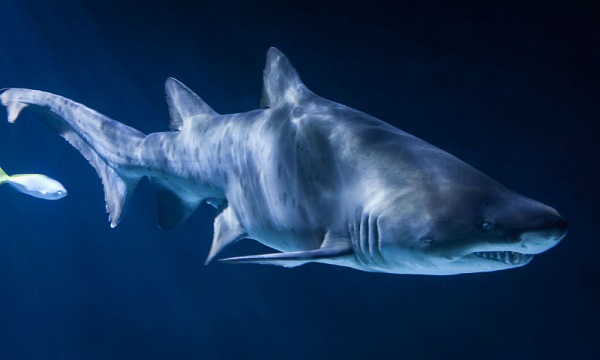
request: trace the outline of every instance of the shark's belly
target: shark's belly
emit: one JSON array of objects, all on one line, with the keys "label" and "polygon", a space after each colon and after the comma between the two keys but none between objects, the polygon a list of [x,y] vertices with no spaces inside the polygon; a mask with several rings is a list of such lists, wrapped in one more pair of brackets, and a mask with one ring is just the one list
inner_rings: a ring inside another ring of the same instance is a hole
[{"label": "shark's belly", "polygon": [[294,251],[314,249],[320,247],[327,229],[326,218],[320,211],[316,211],[317,205],[301,193],[285,192],[286,195],[272,191],[265,192],[261,189],[251,188],[247,186],[241,186],[236,190],[227,192],[228,206],[232,207],[237,216],[240,223],[250,238],[254,239],[265,245],[281,251]]}]

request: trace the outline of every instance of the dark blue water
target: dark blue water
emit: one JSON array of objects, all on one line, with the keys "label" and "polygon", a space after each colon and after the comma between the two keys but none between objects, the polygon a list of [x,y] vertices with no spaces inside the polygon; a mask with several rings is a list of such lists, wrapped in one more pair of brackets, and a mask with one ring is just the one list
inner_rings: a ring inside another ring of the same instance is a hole
[{"label": "dark blue water", "polygon": [[[598,247],[600,128],[600,15],[587,2],[488,5],[484,2],[449,4],[431,1],[390,6],[370,1],[357,5],[296,2],[296,6],[211,4],[195,1],[70,1],[58,2],[14,0],[0,3],[0,87],[26,87],[54,92],[72,98],[144,132],[166,131],[169,116],[163,93],[164,79],[173,75],[194,90],[221,114],[257,108],[265,53],[269,46],[277,46],[291,59],[307,86],[320,95],[370,113],[453,153],[514,190],[555,207],[571,223],[567,239],[523,268],[501,272],[442,277],[373,274],[325,265],[309,265],[293,269],[246,265],[203,264],[211,242],[214,211],[204,206],[185,224],[172,232],[162,232],[156,227],[154,195],[149,183],[140,185],[120,226],[110,230],[104,208],[102,186],[92,166],[42,122],[36,111],[25,111],[17,124],[0,123],[0,166],[11,173],[42,172],[60,180],[69,190],[69,197],[52,203],[28,197],[5,186],[0,187],[0,359],[405,359],[590,359],[600,357]],[[237,244],[229,253],[260,250],[249,244]]]}]

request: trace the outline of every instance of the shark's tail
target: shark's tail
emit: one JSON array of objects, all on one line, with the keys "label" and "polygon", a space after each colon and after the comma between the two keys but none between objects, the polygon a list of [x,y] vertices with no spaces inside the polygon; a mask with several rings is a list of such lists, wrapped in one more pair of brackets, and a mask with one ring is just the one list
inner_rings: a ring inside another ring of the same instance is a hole
[{"label": "shark's tail", "polygon": [[127,154],[133,154],[140,145],[145,137],[143,133],[105,116],[81,104],[57,95],[40,91],[14,88],[5,90],[0,94],[0,100],[7,109],[9,122],[15,122],[21,111],[29,105],[35,105],[46,108],[59,117],[48,118],[48,122],[57,129],[60,135],[64,138],[84,156],[96,170],[103,182],[107,210],[111,227],[115,227],[119,222],[125,210],[128,200],[141,177],[125,170],[119,166],[125,163],[124,159]]}]

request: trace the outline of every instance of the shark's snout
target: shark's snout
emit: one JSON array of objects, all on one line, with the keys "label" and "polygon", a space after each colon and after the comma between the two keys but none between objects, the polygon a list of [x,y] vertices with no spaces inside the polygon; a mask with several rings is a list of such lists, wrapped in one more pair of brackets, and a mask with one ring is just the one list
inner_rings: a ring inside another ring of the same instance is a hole
[{"label": "shark's snout", "polygon": [[553,212],[544,214],[536,219],[535,226],[522,233],[520,237],[521,245],[527,254],[537,254],[545,251],[556,245],[566,235],[568,228],[568,222],[554,210]]}]

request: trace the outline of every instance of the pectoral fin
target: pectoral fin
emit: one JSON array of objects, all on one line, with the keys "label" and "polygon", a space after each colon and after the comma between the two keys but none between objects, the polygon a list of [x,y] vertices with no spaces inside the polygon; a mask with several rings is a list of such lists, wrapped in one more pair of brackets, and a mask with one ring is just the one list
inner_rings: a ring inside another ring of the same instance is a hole
[{"label": "pectoral fin", "polygon": [[343,243],[314,250],[266,254],[245,256],[222,259],[218,260],[225,263],[242,263],[263,264],[283,266],[289,268],[299,266],[311,262],[322,260],[331,259],[351,254],[353,251],[350,243]]}]

